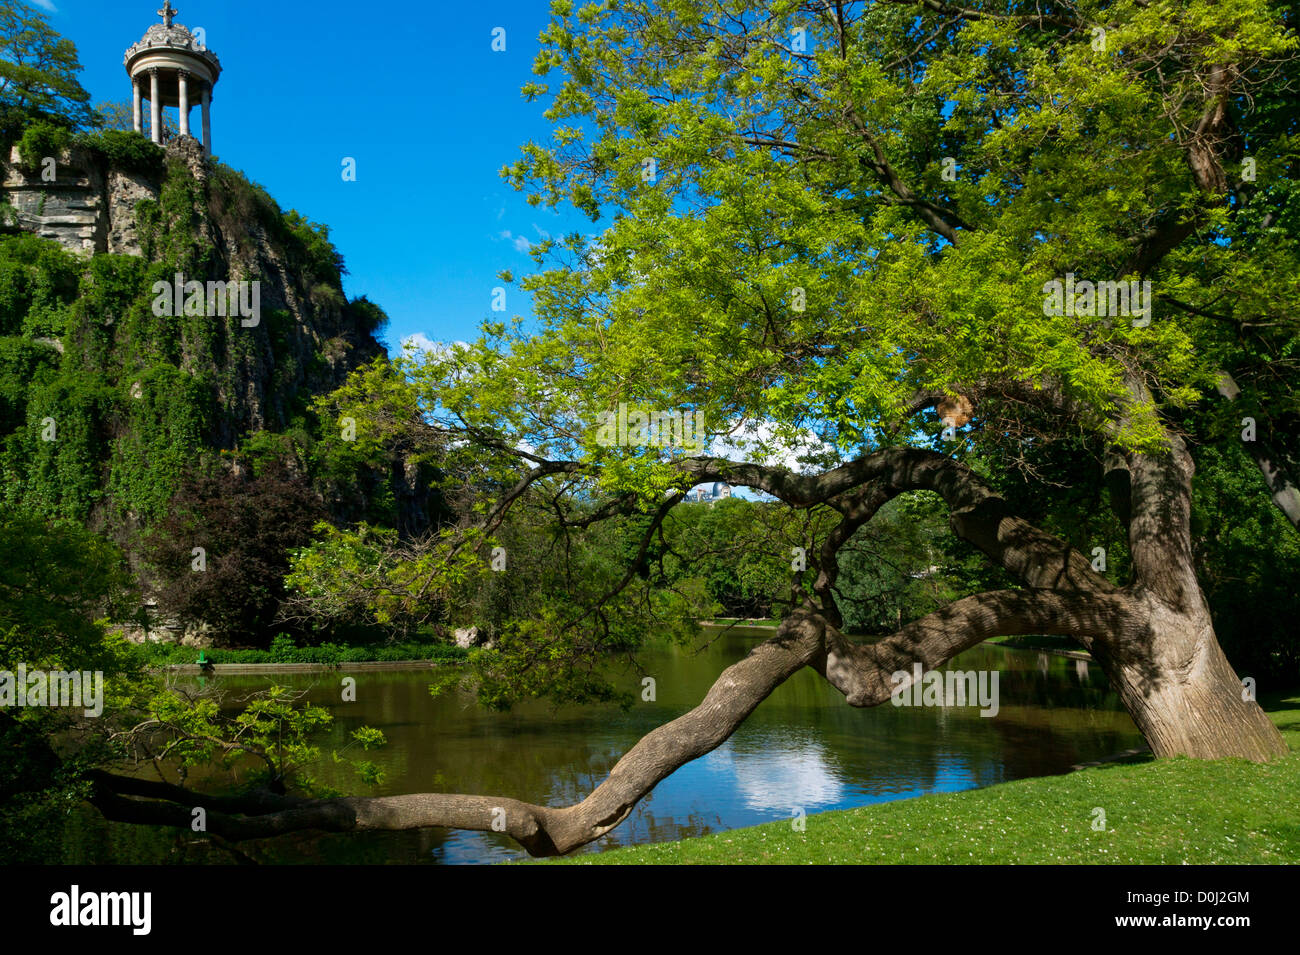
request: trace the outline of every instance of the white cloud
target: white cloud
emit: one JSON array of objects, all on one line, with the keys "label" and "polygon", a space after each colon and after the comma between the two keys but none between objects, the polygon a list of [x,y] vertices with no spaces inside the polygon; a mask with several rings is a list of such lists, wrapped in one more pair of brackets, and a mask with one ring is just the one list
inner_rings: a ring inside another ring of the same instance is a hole
[{"label": "white cloud", "polygon": [[[767,421],[745,422],[732,433],[719,436],[711,443],[708,453],[713,456],[762,464],[769,467],[781,467],[797,472],[817,470],[796,460],[801,456],[831,452],[832,448],[818,437],[813,431],[805,429],[793,440],[776,441],[774,423]],[[768,444],[768,449],[763,449],[762,444]]]},{"label": "white cloud", "polygon": [[441,343],[435,342],[422,332],[417,332],[402,339],[401,344],[404,349],[409,345],[413,345],[417,350],[423,352],[436,351],[441,349]]},{"label": "white cloud", "polygon": [[58,12],[52,0],[28,0],[34,5],[49,12]]},{"label": "white cloud", "polygon": [[526,253],[530,250],[532,243],[526,236],[515,236],[511,230],[504,230],[498,234],[498,239],[510,241],[517,251]]},{"label": "white cloud", "polygon": [[469,347],[467,342],[458,340],[450,342],[435,341],[422,332],[417,332],[402,338],[401,343],[404,350],[409,346],[413,347],[417,352],[444,355],[456,348]]}]

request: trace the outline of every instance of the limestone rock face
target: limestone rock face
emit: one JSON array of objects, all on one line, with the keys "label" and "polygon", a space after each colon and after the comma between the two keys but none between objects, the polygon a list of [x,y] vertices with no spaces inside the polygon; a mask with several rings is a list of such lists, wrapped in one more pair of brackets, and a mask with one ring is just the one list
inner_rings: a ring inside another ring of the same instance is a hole
[{"label": "limestone rock face", "polygon": [[25,230],[56,241],[71,252],[84,255],[103,253],[140,255],[136,229],[135,204],[141,200],[157,197],[159,185],[138,174],[108,167],[100,160],[83,150],[66,150],[54,159],[54,166],[24,167],[15,146],[6,161],[0,164],[3,177],[0,183],[5,198],[17,212],[17,225]]},{"label": "limestone rock face", "polygon": [[140,256],[141,250],[136,226],[135,207],[140,200],[157,198],[157,187],[140,174],[109,168],[107,176],[107,215],[104,227],[106,241],[104,251],[115,254]]},{"label": "limestone rock face", "polygon": [[58,242],[70,251],[86,255],[106,250],[107,197],[103,171],[85,154],[67,151],[53,158],[55,164],[29,168],[22,166],[18,149],[14,146],[4,167],[3,187],[6,201],[16,210],[18,227]]},{"label": "limestone rock face", "polygon": [[465,628],[455,629],[453,634],[456,647],[467,649],[477,647],[482,647],[490,650],[496,648],[496,641],[484,635],[476,625]]},{"label": "limestone rock face", "polygon": [[[284,244],[269,233],[263,223],[255,220],[238,223],[238,234],[229,234],[229,223],[203,209],[198,227],[215,248],[219,274],[195,278],[258,282],[262,317],[257,327],[238,330],[249,346],[228,350],[234,374],[226,377],[218,400],[228,411],[229,433],[215,435],[218,443],[229,448],[243,431],[280,428],[290,419],[292,398],[303,391],[319,395],[340,386],[350,372],[384,353],[382,347],[369,330],[360,328],[348,311],[342,288],[312,280]],[[180,140],[191,147],[193,159],[202,161],[201,146],[194,140]]]}]

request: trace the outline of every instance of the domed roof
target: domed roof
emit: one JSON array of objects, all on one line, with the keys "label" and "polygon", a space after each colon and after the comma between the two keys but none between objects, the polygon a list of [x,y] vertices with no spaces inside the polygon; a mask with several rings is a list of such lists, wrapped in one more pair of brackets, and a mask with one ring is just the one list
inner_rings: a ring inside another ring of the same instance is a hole
[{"label": "domed roof", "polygon": [[188,28],[174,21],[174,17],[180,12],[171,6],[171,1],[167,0],[162,10],[156,11],[163,19],[163,23],[150,25],[141,40],[126,50],[124,62],[129,68],[131,60],[143,52],[162,50],[171,50],[184,52],[201,58],[209,62],[219,71],[220,65],[218,58],[202,44],[198,40]]}]

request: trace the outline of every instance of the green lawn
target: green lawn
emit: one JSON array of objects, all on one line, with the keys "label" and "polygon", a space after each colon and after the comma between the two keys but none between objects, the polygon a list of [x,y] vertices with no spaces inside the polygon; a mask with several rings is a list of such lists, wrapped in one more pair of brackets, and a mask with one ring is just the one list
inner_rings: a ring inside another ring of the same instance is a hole
[{"label": "green lawn", "polygon": [[[1022,780],[960,793],[930,795],[857,809],[809,815],[802,833],[786,821],[676,842],[658,843],[559,860],[571,864],[814,863],[1300,863],[1300,699],[1299,695],[1262,701],[1294,750],[1290,756],[1262,766],[1239,760],[1201,761],[1182,758],[1157,761],[1147,757],[1057,776]],[[1105,810],[1105,831],[1093,831],[1093,810]]]}]

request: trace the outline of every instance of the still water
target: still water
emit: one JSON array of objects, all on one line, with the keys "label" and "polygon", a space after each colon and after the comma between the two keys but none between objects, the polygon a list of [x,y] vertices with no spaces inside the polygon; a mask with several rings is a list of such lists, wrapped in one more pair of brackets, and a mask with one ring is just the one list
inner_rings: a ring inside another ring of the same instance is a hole
[{"label": "still water", "polygon": [[[878,707],[857,711],[816,674],[805,670],[777,689],[721,747],[666,778],[616,830],[581,851],[689,837],[806,814],[1067,771],[1071,765],[1140,745],[1141,738],[1096,666],[1064,657],[983,645],[953,660],[950,669],[998,671],[1000,706],[995,717],[980,717],[978,708]],[[335,715],[314,773],[321,782],[347,792],[383,794],[435,791],[499,795],[552,805],[570,804],[590,792],[639,736],[696,706],[723,668],[746,654],[757,638],[724,634],[701,651],[667,646],[644,655],[645,671],[656,679],[656,701],[641,702],[641,673],[623,675],[639,701],[626,713],[614,706],[522,706],[509,713],[484,712],[466,693],[429,696],[430,671],[323,673],[207,678],[234,696],[275,683],[308,690],[308,699]],[[427,831],[339,835],[302,834],[240,846],[251,857],[261,862],[402,863],[476,863],[528,858],[503,834]],[[229,862],[232,857],[194,835],[105,823],[88,810],[68,820],[66,862]],[[382,729],[389,744],[369,755],[387,771],[383,785],[368,788],[328,756],[362,724]],[[356,677],[356,702],[341,703],[342,676]]]}]

